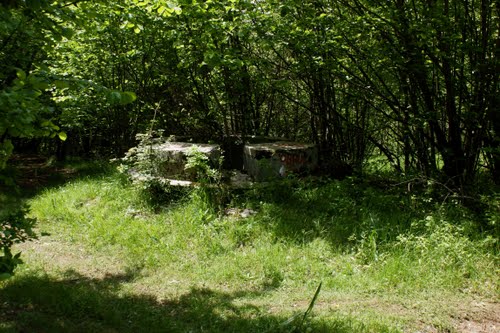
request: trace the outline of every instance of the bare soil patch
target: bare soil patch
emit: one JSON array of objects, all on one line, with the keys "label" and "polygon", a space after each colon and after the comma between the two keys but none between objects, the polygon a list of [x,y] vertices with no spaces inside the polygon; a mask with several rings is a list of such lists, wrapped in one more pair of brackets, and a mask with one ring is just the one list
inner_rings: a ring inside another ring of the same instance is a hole
[{"label": "bare soil patch", "polygon": [[496,302],[478,301],[473,301],[468,305],[466,309],[461,310],[460,316],[455,321],[455,326],[458,332],[477,333],[495,333],[500,332],[500,303]]}]

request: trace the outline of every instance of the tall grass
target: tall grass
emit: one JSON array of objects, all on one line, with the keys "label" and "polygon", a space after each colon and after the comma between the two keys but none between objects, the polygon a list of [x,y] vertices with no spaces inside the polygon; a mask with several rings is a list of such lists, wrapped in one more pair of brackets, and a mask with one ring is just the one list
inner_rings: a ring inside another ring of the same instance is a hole
[{"label": "tall grass", "polygon": [[[448,321],[417,307],[416,314],[391,314],[373,305],[361,310],[358,303],[346,300],[376,299],[380,302],[394,302],[405,305],[413,299],[416,304],[438,302],[445,296],[458,299],[476,295],[493,299],[498,297],[498,241],[493,233],[483,234],[473,214],[453,202],[438,202],[422,193],[406,193],[398,187],[383,185],[375,186],[353,179],[338,181],[302,181],[290,180],[233,194],[229,207],[254,210],[258,213],[246,218],[216,214],[199,201],[199,196],[189,194],[164,206],[151,206],[144,193],[123,180],[118,174],[110,172],[96,177],[86,177],[43,191],[30,200],[32,215],[38,219],[40,231],[51,234],[52,238],[85,246],[88,252],[115,257],[130,266],[143,269],[145,283],[158,286],[166,280],[179,282],[173,287],[157,287],[166,297],[201,286],[232,293],[241,290],[249,290],[258,294],[244,298],[258,308],[280,308],[277,323],[289,314],[291,304],[308,300],[321,280],[323,287],[314,324],[316,329],[337,327],[339,332],[360,331],[396,331],[423,321],[436,325],[450,325]],[[339,309],[334,306],[339,298],[347,305]]]}]

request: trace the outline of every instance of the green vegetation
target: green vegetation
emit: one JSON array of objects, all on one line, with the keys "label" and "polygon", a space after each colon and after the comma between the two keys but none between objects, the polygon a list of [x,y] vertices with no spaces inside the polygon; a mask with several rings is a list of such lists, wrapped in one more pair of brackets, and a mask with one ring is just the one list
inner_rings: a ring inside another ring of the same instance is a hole
[{"label": "green vegetation", "polygon": [[[30,198],[31,216],[39,220],[40,241],[19,246],[27,262],[14,277],[2,283],[0,296],[2,327],[8,331],[49,329],[53,331],[176,331],[289,332],[293,330],[323,332],[406,332],[433,327],[440,331],[454,330],[476,301],[489,303],[498,298],[498,240],[493,229],[481,231],[485,224],[475,215],[450,199],[442,202],[423,192],[406,192],[408,186],[373,178],[370,184],[352,177],[341,181],[315,179],[303,180],[289,179],[272,185],[234,192],[228,205],[233,214],[216,214],[205,205],[194,191],[168,204],[152,206],[140,187],[133,186],[118,173],[104,167],[103,173],[71,180],[63,185],[43,190]],[[320,282],[323,286],[313,309],[303,325],[299,324]],[[256,210],[256,214],[243,218],[238,214],[246,208]],[[493,211],[483,217],[491,220]]]},{"label": "green vegetation", "polygon": [[[349,0],[5,0],[0,2],[0,331],[325,331],[352,332],[475,331],[478,325],[498,328],[498,297],[500,218],[500,152],[499,1]],[[239,146],[254,136],[314,143],[318,150],[319,167],[311,178],[287,178],[277,183],[230,191],[225,185],[222,159],[210,166],[204,154],[192,152],[186,173],[197,177],[199,188],[179,190],[165,184],[159,160],[149,152],[158,132],[163,137]],[[84,162],[122,158],[126,151],[130,170],[135,170],[144,181],[132,184],[108,165]]]},{"label": "green vegetation", "polygon": [[455,191],[466,193],[475,187],[481,170],[487,170],[490,178],[499,183],[499,131],[498,26],[498,4],[490,0],[472,1],[468,0],[431,2],[395,0],[381,3],[363,0],[316,1],[280,0],[141,1],[137,0],[92,1],[54,0],[11,0],[0,4],[0,167],[4,164],[15,148],[27,143],[21,139],[58,135],[66,142],[35,140],[29,142],[40,150],[63,157],[67,155],[117,157],[134,145],[136,134],[150,130],[151,121],[167,135],[185,135],[204,141],[220,141],[232,135],[244,137],[254,135],[274,136],[313,142],[320,148],[321,159],[329,173],[344,170],[362,172],[367,161],[374,156],[383,157],[395,172],[420,175],[439,180]]}]

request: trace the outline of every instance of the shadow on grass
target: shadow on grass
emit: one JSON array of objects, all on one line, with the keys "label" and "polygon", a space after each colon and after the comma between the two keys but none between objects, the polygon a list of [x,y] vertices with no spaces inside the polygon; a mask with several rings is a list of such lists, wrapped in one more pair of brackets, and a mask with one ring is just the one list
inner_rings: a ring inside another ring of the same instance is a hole
[{"label": "shadow on grass", "polygon": [[42,157],[30,156],[21,156],[14,160],[13,164],[17,169],[17,182],[22,191],[25,196],[34,196],[40,191],[46,188],[50,188],[59,186],[69,181],[75,181],[81,179],[101,177],[112,174],[116,168],[109,163],[104,161],[75,159],[64,162],[52,162]]},{"label": "shadow on grass", "polygon": [[146,295],[132,295],[120,292],[121,284],[131,281],[136,277],[134,272],[107,276],[101,279],[91,279],[69,270],[63,279],[56,279],[45,276],[18,276],[7,282],[0,292],[0,332],[293,332],[300,332],[308,329],[317,332],[359,332],[362,324],[356,323],[349,319],[336,319],[327,323],[312,321],[298,330],[289,325],[281,325],[287,318],[264,311],[251,304],[241,304],[235,301],[244,296],[259,296],[252,292],[243,291],[234,293],[220,292],[205,288],[194,288],[189,292],[175,299],[162,301]]},{"label": "shadow on grass", "polygon": [[423,218],[432,208],[428,205],[417,202],[402,190],[373,186],[355,179],[347,179],[340,181],[329,181],[322,183],[306,183],[298,181],[285,181],[262,187],[258,187],[248,192],[247,198],[261,214],[259,218],[263,219],[267,228],[271,228],[277,237],[295,240],[299,242],[307,242],[319,237],[327,240],[335,246],[344,246],[356,240],[373,235],[381,242],[388,242],[395,239],[400,234],[410,229],[412,220]]},{"label": "shadow on grass", "polygon": [[114,166],[109,163],[102,161],[89,161],[78,159],[69,160],[63,163],[55,162],[42,156],[36,155],[16,155],[12,159],[8,168],[2,171],[3,175],[15,181],[13,185],[6,185],[0,181],[0,204],[5,207],[9,206],[18,207],[21,202],[35,196],[44,190],[60,186],[70,181],[76,181],[81,179],[102,177],[112,175],[116,170]]}]

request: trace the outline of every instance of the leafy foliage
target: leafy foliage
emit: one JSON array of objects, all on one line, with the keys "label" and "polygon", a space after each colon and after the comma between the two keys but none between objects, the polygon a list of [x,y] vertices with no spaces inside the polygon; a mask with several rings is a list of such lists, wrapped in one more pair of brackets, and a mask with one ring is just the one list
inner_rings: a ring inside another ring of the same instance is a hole
[{"label": "leafy foliage", "polygon": [[[497,4],[486,0],[472,3],[466,0],[451,4],[447,1],[437,3],[393,1],[383,5],[367,1],[248,1],[124,1],[39,2],[16,2],[2,12],[7,18],[5,40],[13,48],[8,34],[31,41],[30,50],[45,41],[38,68],[56,80],[52,99],[59,106],[55,112],[61,127],[68,133],[74,155],[117,155],[133,146],[135,135],[146,131],[152,118],[169,135],[187,135],[202,140],[218,140],[231,135],[269,135],[316,142],[325,171],[334,173],[349,170],[362,173],[367,162],[375,155],[382,155],[396,172],[435,178],[463,195],[475,186],[478,173],[486,169],[498,183],[498,77],[494,75],[498,66],[498,55],[495,49]],[[30,74],[29,66],[21,66],[29,57],[20,55],[17,67]],[[30,22],[22,38],[17,24],[24,19]],[[42,18],[35,20],[30,15],[38,10],[43,12]]]},{"label": "leafy foliage", "polygon": [[192,194],[192,198],[199,203],[202,208],[208,213],[222,214],[226,202],[229,195],[229,191],[223,181],[222,167],[223,163],[223,157],[221,154],[215,164],[215,166],[212,160],[195,146],[187,153],[187,162],[185,166],[185,169],[193,173],[198,185]]},{"label": "leafy foliage", "polygon": [[36,221],[34,218],[30,218],[26,216],[28,212],[27,208],[23,208],[15,211],[2,212],[0,216],[0,250],[2,254],[0,257],[0,281],[13,275],[14,270],[16,266],[22,263],[20,258],[21,252],[13,255],[11,251],[12,245],[26,241],[35,238],[35,235],[32,229]]},{"label": "leafy foliage", "polygon": [[162,131],[151,131],[147,133],[137,135],[138,145],[130,149],[123,158],[119,159],[118,171],[123,175],[133,182],[134,185],[139,188],[143,196],[153,205],[159,206],[181,198],[186,195],[186,191],[178,188],[172,187],[167,179],[163,176],[161,166],[169,161],[156,154],[153,149],[153,145],[163,142]]},{"label": "leafy foliage", "polygon": [[[61,124],[67,128],[60,110],[64,106],[57,97],[83,87],[92,89],[107,97],[108,105],[126,105],[136,100],[136,93],[118,91],[82,80],[67,73],[58,72],[51,60],[64,54],[58,54],[61,45],[67,43],[74,34],[74,29],[81,18],[76,6],[80,1],[19,1],[15,0],[0,4],[1,29],[0,34],[0,181],[10,186],[14,185],[14,180],[7,173],[7,162],[13,153],[18,142],[40,138],[53,138],[57,136],[62,142],[68,138],[68,134],[60,128]],[[1,273],[12,274],[15,267],[20,262],[19,254],[12,256],[10,249],[13,243],[28,239],[29,231],[22,228],[24,221],[27,228],[34,222],[30,219],[21,215],[27,211],[20,207],[2,225],[3,230],[2,249],[3,253]],[[12,241],[7,235],[18,235]],[[20,224],[19,228],[14,224]]]}]

